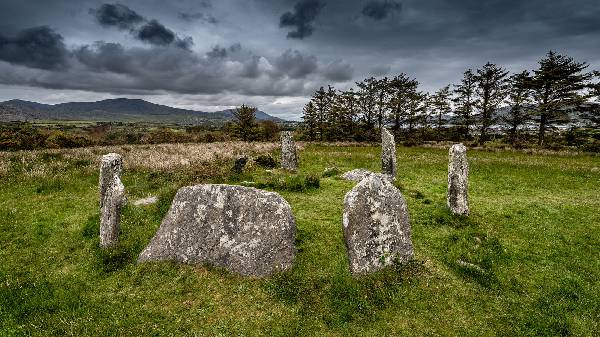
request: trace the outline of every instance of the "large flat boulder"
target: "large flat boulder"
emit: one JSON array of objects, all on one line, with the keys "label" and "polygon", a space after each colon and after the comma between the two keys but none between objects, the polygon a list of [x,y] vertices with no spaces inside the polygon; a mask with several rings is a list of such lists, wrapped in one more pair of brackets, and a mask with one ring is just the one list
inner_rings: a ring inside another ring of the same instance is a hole
[{"label": "large flat boulder", "polygon": [[156,234],[140,255],[138,261],[161,261],[168,260],[194,264],[206,264],[224,268],[230,271],[243,275],[260,277],[288,269],[292,266],[296,253],[295,245],[296,225],[289,205],[279,194],[248,187],[206,184],[184,187],[178,191],[169,210]]},{"label": "large flat boulder", "polygon": [[343,229],[351,273],[357,275],[371,273],[394,263],[404,263],[413,258],[413,247],[411,239],[411,230],[406,202],[400,191],[387,180],[377,175],[372,174],[367,176],[349,192],[346,195],[344,200]]}]

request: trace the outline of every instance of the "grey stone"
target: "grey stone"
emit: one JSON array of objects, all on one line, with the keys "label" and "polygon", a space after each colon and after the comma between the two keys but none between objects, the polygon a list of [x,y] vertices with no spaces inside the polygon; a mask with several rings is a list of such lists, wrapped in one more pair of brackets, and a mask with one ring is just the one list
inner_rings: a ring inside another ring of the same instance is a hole
[{"label": "grey stone", "polygon": [[375,173],[365,169],[353,169],[353,170],[345,172],[342,176],[342,178],[347,180],[359,182],[367,176]]},{"label": "grey stone", "polygon": [[468,196],[468,175],[469,167],[466,153],[467,149],[463,144],[455,144],[450,148],[449,153],[448,180],[448,187],[447,204],[453,214],[469,215]]},{"label": "grey stone", "polygon": [[394,263],[404,263],[412,259],[414,254],[411,238],[411,232],[406,201],[399,190],[388,181],[376,175],[372,174],[367,176],[349,192],[346,195],[344,200],[343,229],[351,273],[357,275],[371,273]]},{"label": "grey stone", "polygon": [[390,175],[394,179],[395,179],[397,172],[396,146],[393,135],[386,129],[382,128],[381,132],[382,142],[382,150],[381,154],[382,166],[382,173]]},{"label": "grey stone", "polygon": [[150,196],[150,197],[139,199],[133,202],[134,205],[137,206],[144,206],[154,204],[157,202],[158,202],[158,198],[155,196]]},{"label": "grey stone", "polygon": [[139,262],[168,260],[193,264],[206,264],[224,268],[228,270],[242,275],[262,277],[291,267],[295,258],[296,250],[295,246],[296,224],[289,205],[279,194],[248,187],[206,184],[186,187],[179,189],[166,216],[157,232],[138,258]]},{"label": "grey stone", "polygon": [[100,217],[100,247],[108,247],[117,244],[120,228],[120,221],[121,209],[126,201],[125,196],[125,190],[120,178],[122,170],[122,158],[119,154],[113,153],[102,156],[99,181],[100,203],[101,216]]},{"label": "grey stone", "polygon": [[296,171],[298,168],[298,160],[297,156],[295,143],[293,139],[293,135],[291,131],[281,131],[281,167],[288,170],[292,171]]}]

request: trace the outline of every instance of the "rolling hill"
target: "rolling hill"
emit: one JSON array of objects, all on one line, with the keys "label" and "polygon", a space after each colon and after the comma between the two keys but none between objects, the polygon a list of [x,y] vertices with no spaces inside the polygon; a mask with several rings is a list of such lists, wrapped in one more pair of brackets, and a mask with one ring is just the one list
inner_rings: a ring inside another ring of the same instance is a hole
[{"label": "rolling hill", "polygon": [[[232,119],[233,115],[233,109],[224,110],[215,112],[207,112],[183,109],[153,103],[140,99],[116,98],[118,99],[109,99],[93,102],[71,102],[52,105],[22,100],[8,100],[0,103],[0,121],[50,121],[71,120],[113,122],[148,122],[182,124],[196,124],[222,122]],[[276,122],[283,122],[285,121],[258,110],[255,117],[259,120],[270,120]]]}]

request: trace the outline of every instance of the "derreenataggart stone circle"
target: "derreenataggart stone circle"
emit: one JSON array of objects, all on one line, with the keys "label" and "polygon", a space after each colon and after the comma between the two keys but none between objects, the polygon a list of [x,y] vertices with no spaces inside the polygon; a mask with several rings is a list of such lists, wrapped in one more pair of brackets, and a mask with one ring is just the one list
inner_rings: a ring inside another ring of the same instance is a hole
[{"label": "derreenataggart stone circle", "polygon": [[468,194],[468,179],[469,167],[466,153],[468,149],[462,144],[455,144],[450,148],[449,153],[448,182],[447,205],[453,214],[465,215],[469,215]]},{"label": "derreenataggart stone circle", "polygon": [[295,143],[293,139],[293,133],[290,131],[281,131],[281,168],[292,171],[297,171],[298,167],[298,160],[297,156]]},{"label": "derreenataggart stone circle", "polygon": [[139,262],[169,260],[193,264],[206,264],[227,269],[232,272],[247,276],[263,277],[290,268],[295,258],[296,252],[295,244],[296,224],[289,205],[279,194],[248,187],[211,184],[184,187],[179,189],[166,216],[154,237],[138,258]]},{"label": "derreenataggart stone circle", "polygon": [[381,128],[381,135],[382,139],[381,144],[382,150],[381,154],[382,168],[382,173],[389,175],[394,179],[396,178],[397,169],[396,148],[395,144],[394,137],[386,128]]},{"label": "derreenataggart stone circle", "polygon": [[100,247],[107,247],[117,245],[120,228],[120,221],[121,209],[125,201],[125,190],[120,178],[122,170],[122,157],[118,154],[114,153],[110,153],[103,156],[101,162],[99,181],[100,207],[101,212],[100,219]]},{"label": "derreenataggart stone circle", "polygon": [[350,191],[346,195],[344,201],[343,224],[343,232],[350,266],[350,270],[353,275],[360,275],[374,272],[394,263],[403,263],[412,259],[414,254],[411,238],[411,232],[406,201],[399,190],[388,181],[379,176],[372,174],[367,176]]}]

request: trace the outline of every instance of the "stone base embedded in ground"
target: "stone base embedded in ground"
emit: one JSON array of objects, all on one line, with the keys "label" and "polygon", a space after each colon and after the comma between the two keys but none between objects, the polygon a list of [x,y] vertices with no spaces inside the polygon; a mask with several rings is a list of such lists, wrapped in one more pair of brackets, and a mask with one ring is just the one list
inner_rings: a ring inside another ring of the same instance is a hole
[{"label": "stone base embedded in ground", "polygon": [[101,212],[100,219],[100,247],[108,247],[117,244],[120,228],[120,217],[121,209],[125,202],[125,190],[120,178],[122,170],[122,158],[119,154],[113,153],[102,156],[99,180],[100,208]]},{"label": "stone base embedded in ground", "polygon": [[466,215],[469,215],[468,196],[468,175],[469,167],[466,153],[467,149],[463,144],[455,144],[450,148],[449,153],[448,180],[448,187],[447,204],[453,214]]},{"label": "stone base embedded in ground", "polygon": [[344,201],[343,230],[351,271],[353,275],[367,274],[378,270],[394,263],[404,263],[413,258],[413,250],[407,205],[400,191],[389,182],[374,174],[367,176],[346,195]]},{"label": "stone base embedded in ground", "polygon": [[295,258],[296,250],[295,246],[296,224],[289,205],[279,194],[242,186],[206,184],[184,187],[178,191],[169,210],[156,234],[141,254],[138,261],[156,261],[169,260],[195,264],[207,264],[223,268],[242,275],[255,276],[264,276],[290,268]]}]

